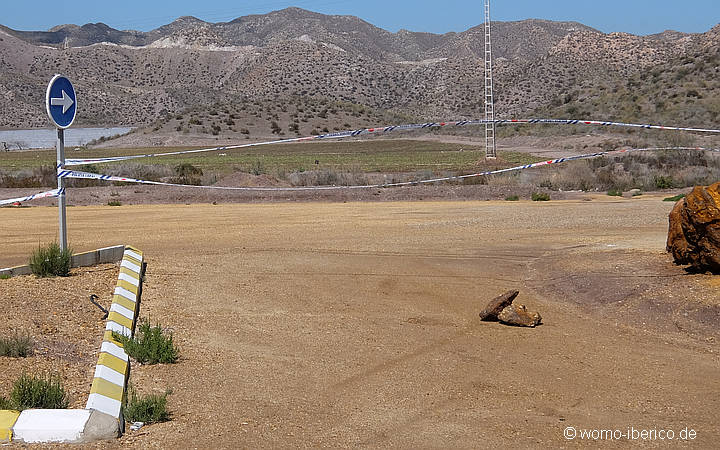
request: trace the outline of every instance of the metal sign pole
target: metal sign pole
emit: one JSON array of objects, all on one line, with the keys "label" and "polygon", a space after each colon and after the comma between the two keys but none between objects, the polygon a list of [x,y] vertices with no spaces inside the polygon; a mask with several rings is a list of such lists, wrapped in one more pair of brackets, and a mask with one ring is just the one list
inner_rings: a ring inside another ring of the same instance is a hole
[{"label": "metal sign pole", "polygon": [[64,179],[57,176],[61,170],[65,170],[64,130],[60,128],[57,128],[57,154],[56,175],[58,182],[58,186],[59,194],[58,198],[59,218],[59,244],[62,251],[67,250],[67,238],[66,215],[66,197],[64,189]]},{"label": "metal sign pole", "polygon": [[46,94],[46,109],[50,120],[55,126],[57,130],[57,153],[56,174],[58,186],[59,230],[59,246],[64,251],[68,249],[66,219],[66,196],[64,186],[64,179],[60,178],[59,174],[65,167],[64,130],[70,127],[75,119],[77,111],[77,100],[75,90],[70,80],[60,75],[55,75],[49,83]]}]

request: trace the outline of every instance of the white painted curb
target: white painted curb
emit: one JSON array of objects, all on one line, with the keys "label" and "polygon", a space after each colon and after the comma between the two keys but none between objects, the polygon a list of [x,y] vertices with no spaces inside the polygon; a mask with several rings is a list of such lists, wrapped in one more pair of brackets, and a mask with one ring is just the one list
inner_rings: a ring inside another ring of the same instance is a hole
[{"label": "white painted curb", "polygon": [[[122,247],[124,251],[118,282],[108,317],[104,335],[89,397],[85,409],[77,410],[42,410],[38,409],[26,410],[20,413],[16,411],[0,411],[0,442],[45,443],[86,443],[102,440],[114,439],[120,436],[124,426],[121,409],[130,368],[129,357],[120,343],[113,339],[112,330],[128,336],[132,336],[139,310],[139,303],[142,291],[143,265],[143,256],[141,251],[128,247]],[[116,248],[108,248],[107,252],[115,252]]]},{"label": "white painted curb", "polygon": [[41,410],[26,410],[21,413],[12,429],[12,442],[33,443],[86,443],[101,440],[116,439],[120,434],[119,422],[114,418],[98,411],[90,410]]}]

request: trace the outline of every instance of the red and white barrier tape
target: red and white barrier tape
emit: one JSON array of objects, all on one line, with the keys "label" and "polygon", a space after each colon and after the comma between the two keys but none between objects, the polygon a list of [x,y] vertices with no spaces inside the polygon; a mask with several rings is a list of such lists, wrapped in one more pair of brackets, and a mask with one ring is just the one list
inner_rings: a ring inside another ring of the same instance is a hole
[{"label": "red and white barrier tape", "polygon": [[[345,131],[306,137],[293,138],[262,142],[183,151],[137,155],[102,158],[78,159],[67,159],[64,165],[69,166],[125,161],[142,158],[188,154],[246,148],[268,145],[281,144],[330,139],[344,139],[369,134],[373,135],[389,133],[391,132],[454,126],[479,125],[489,123],[485,120],[460,120],[462,121],[439,122],[430,122],[426,123],[379,127]],[[508,120],[500,119],[493,122],[499,125],[526,124],[584,125],[628,127],[646,129],[669,130],[708,133],[720,133],[720,130],[679,127],[672,127],[603,121],[586,120],[546,119],[514,119]]]}]

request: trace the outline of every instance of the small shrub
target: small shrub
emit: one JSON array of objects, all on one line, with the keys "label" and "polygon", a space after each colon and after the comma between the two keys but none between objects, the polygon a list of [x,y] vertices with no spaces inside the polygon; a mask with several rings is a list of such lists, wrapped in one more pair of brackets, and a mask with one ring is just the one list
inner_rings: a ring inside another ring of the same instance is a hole
[{"label": "small shrub", "polygon": [[123,406],[123,415],[126,421],[131,422],[143,422],[146,424],[164,422],[171,420],[167,407],[167,396],[171,394],[171,390],[167,390],[164,394],[152,394],[144,396],[139,396],[132,385],[128,388],[128,395],[125,403]]},{"label": "small shrub", "polygon": [[120,201],[114,200],[110,200],[112,201],[108,201],[107,205],[110,206],[122,206],[122,203]]},{"label": "small shrub", "polygon": [[14,383],[10,398],[12,404],[14,409],[21,410],[34,408],[43,409],[63,409],[68,407],[68,400],[60,379],[59,375],[53,374],[36,376],[23,373]]},{"label": "small shrub", "polygon": [[515,195],[512,195],[505,198],[505,201],[519,201],[519,196]]},{"label": "small shrub", "polygon": [[5,397],[4,396],[0,396],[0,410],[10,410],[14,409],[14,407],[11,401]]},{"label": "small shrub", "polygon": [[613,196],[620,197],[623,195],[623,191],[618,189],[610,189],[607,193],[608,196]]},{"label": "small shrub", "polygon": [[30,355],[33,346],[32,341],[29,335],[21,335],[16,333],[14,336],[7,338],[0,337],[0,356],[5,356],[15,358],[22,357],[26,357]]},{"label": "small shrub", "polygon": [[532,201],[550,201],[550,195],[546,193],[533,193],[531,197]]},{"label": "small shrub", "polygon": [[680,194],[675,196],[665,198],[663,201],[668,202],[676,202],[686,197],[686,195],[684,194]]},{"label": "small shrub", "polygon": [[263,161],[258,159],[253,162],[250,168],[250,173],[257,176],[267,173],[267,170],[263,162]]},{"label": "small shrub", "polygon": [[11,275],[6,273],[4,274],[0,274],[0,280],[7,280],[11,278]]},{"label": "small shrub", "polygon": [[653,179],[656,188],[661,189],[671,189],[675,187],[675,183],[674,179],[670,176],[657,176]]},{"label": "small shrub", "polygon": [[170,179],[171,184],[172,183],[190,185],[202,185],[201,177],[204,175],[202,169],[195,166],[189,163],[183,163],[173,168],[177,176]]},{"label": "small shrub", "polygon": [[32,273],[41,278],[47,277],[60,276],[64,277],[69,276],[71,265],[72,250],[68,248],[63,251],[56,242],[43,247],[39,246],[37,250],[32,253],[29,263]]},{"label": "small shrub", "polygon": [[137,333],[133,339],[113,332],[113,337],[121,343],[128,354],[142,364],[157,364],[174,363],[177,361],[179,353],[178,349],[174,344],[172,334],[164,335],[162,328],[158,325],[151,327],[149,320],[145,319],[140,323]]}]

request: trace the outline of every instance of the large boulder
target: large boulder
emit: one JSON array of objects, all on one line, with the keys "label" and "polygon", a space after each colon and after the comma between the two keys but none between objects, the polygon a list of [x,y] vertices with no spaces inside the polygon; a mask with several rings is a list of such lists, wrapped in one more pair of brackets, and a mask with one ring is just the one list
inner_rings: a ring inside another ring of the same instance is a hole
[{"label": "large boulder", "polygon": [[669,229],[667,245],[667,250],[672,253],[676,264],[689,265],[694,270],[704,272],[709,271],[720,275],[720,181],[708,187],[696,187],[688,196],[677,203],[671,213],[669,219]]}]

